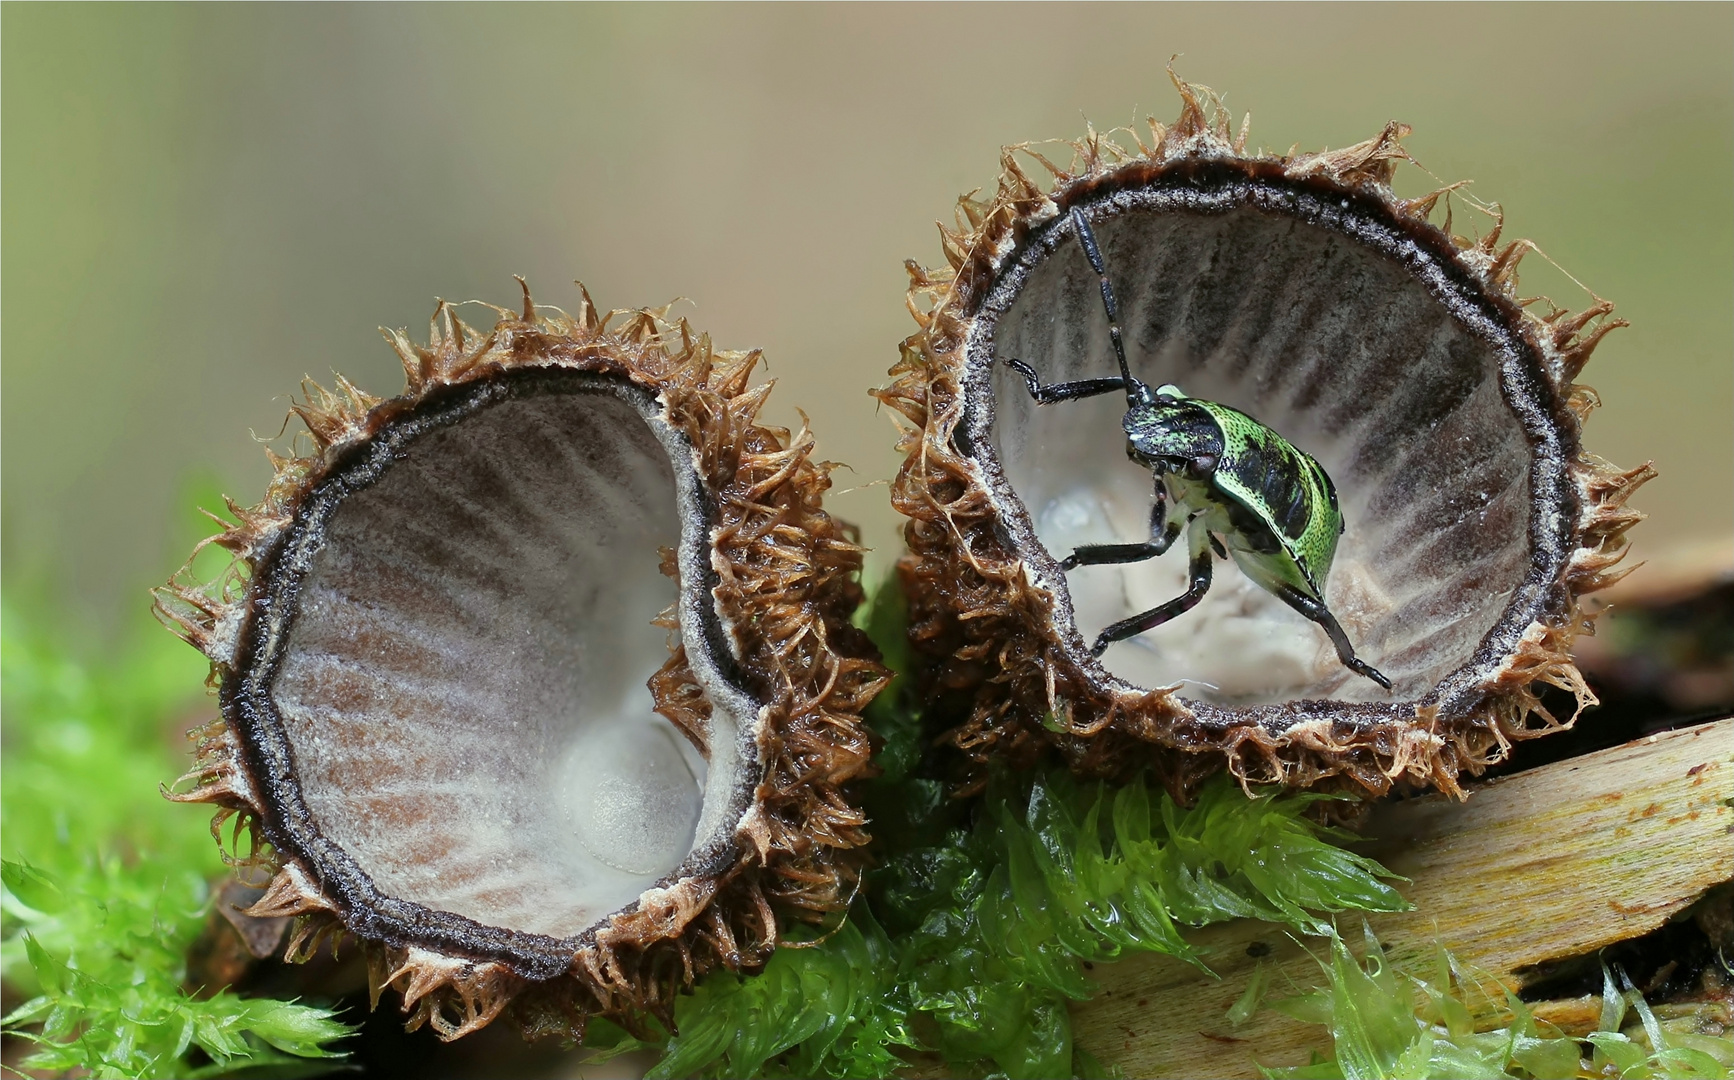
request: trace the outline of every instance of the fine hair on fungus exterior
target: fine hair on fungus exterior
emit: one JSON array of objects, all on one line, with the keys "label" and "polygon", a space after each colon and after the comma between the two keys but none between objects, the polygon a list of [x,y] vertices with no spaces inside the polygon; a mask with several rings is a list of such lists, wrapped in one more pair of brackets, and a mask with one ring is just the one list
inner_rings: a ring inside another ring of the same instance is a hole
[{"label": "fine hair on fungus exterior", "polygon": [[157,612],[211,659],[223,717],[204,731],[197,764],[170,798],[218,805],[215,832],[231,822],[237,858],[271,874],[254,916],[301,915],[291,959],[346,931],[362,942],[374,995],[395,986],[411,1019],[450,1039],[482,1027],[508,1008],[528,1034],[579,1034],[588,1015],[669,1017],[673,994],[712,967],[756,968],[779,941],[779,920],[841,910],[854,890],[865,821],[841,791],[869,760],[860,711],[885,679],[862,635],[848,625],[862,552],[818,505],[827,473],[810,459],[812,439],[755,422],[769,385],[748,385],[758,355],[721,352],[662,310],[597,312],[584,294],[576,316],[532,304],[526,287],[522,312],[501,309],[492,332],[476,332],[441,303],[426,348],[389,333],[409,378],[404,395],[381,402],[342,380],[296,407],[312,438],[309,454],[281,459],[267,497],[210,540],[237,555],[230,573],[207,585],[183,573],[157,593]]},{"label": "fine hair on fungus exterior", "polygon": [[[1567,651],[1589,620],[1578,598],[1617,579],[1625,532],[1640,516],[1624,500],[1653,470],[1617,470],[1581,450],[1579,430],[1596,397],[1574,379],[1603,335],[1620,324],[1599,299],[1578,315],[1518,295],[1516,271],[1527,242],[1500,244],[1498,222],[1476,242],[1451,235],[1449,189],[1404,201],[1390,187],[1407,129],[1393,122],[1378,137],[1341,151],[1273,156],[1249,153],[1210,91],[1178,82],[1183,111],[1174,125],[1085,137],[1064,168],[1029,146],[1007,149],[995,195],[961,200],[958,228],[943,230],[946,265],[911,269],[911,310],[919,325],[881,398],[913,422],[893,499],[910,521],[901,573],[910,598],[912,644],[933,658],[929,680],[963,715],[948,738],[978,762],[1057,749],[1083,772],[1110,775],[1153,764],[1177,791],[1225,764],[1244,779],[1387,790],[1394,784],[1455,786],[1521,740],[1571,722],[1542,707],[1538,681],[1593,701]],[[1127,460],[1126,396],[1116,392],[1038,405],[1017,360],[1045,385],[1118,378],[1100,280],[1085,255],[1077,218],[1096,239],[1117,303],[1131,378],[1248,414],[1318,461],[1334,483],[1345,524],[1323,597],[1362,659],[1394,682],[1391,691],[1347,669],[1322,630],[1221,559],[1203,602],[1154,630],[1090,651],[1102,629],[1188,591],[1186,544],[1161,557],[1115,565],[1061,565],[1079,546],[1137,544],[1151,537],[1152,468]],[[1054,175],[1046,191],[1025,166]]]}]

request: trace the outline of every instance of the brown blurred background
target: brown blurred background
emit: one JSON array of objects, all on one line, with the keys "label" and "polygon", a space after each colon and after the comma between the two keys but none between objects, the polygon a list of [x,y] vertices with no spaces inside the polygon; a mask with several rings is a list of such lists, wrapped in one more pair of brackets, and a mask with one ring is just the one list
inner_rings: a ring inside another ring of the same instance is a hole
[{"label": "brown blurred background", "polygon": [[[832,509],[861,523],[883,566],[898,542],[884,482],[896,468],[891,421],[869,398],[912,325],[902,306],[904,257],[938,260],[934,222],[961,192],[994,183],[1001,143],[1060,137],[1178,111],[1164,62],[1253,114],[1252,141],[1277,149],[1347,145],[1396,117],[1415,126],[1409,149],[1434,173],[1507,206],[1510,236],[1526,235],[1635,323],[1602,346],[1585,377],[1607,401],[1588,429],[1589,448],[1623,465],[1654,458],[1663,472],[1635,501],[1653,517],[1636,535],[1640,558],[1734,537],[1734,200],[1734,8],[1728,5],[1072,6],[7,5],[0,12],[0,240],[4,574],[8,587],[66,595],[76,624],[98,629],[146,604],[141,585],[166,577],[184,554],[167,543],[193,477],[206,476],[251,503],[269,472],[248,431],[274,436],[300,376],[341,370],[375,393],[395,392],[402,376],[376,325],[424,327],[435,296],[513,302],[520,272],[544,303],[570,304],[578,277],[605,308],[691,299],[679,309],[726,347],[763,347],[777,382],[771,419],[811,415],[824,457],[847,462]],[[1533,255],[1524,288],[1579,307],[1586,295]],[[1432,182],[1410,169],[1398,189],[1417,194]]]}]

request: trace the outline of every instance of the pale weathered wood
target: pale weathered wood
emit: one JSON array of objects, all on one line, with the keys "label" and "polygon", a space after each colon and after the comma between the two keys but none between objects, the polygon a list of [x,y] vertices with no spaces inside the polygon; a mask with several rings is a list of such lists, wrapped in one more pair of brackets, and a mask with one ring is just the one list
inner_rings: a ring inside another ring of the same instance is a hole
[{"label": "pale weathered wood", "polygon": [[[1516,985],[1519,970],[1541,962],[1575,956],[1651,931],[1715,884],[1734,878],[1734,719],[1727,719],[1537,769],[1479,786],[1464,803],[1433,797],[1379,807],[1368,820],[1366,852],[1413,881],[1402,888],[1415,910],[1370,920],[1395,963],[1421,963],[1440,941],[1462,958]],[[1300,1064],[1326,1039],[1323,1031],[1266,1010],[1238,1029],[1230,1029],[1224,1014],[1248,983],[1257,962],[1248,952],[1269,951],[1263,962],[1276,967],[1275,992],[1281,994],[1285,980],[1315,985],[1319,968],[1301,946],[1264,924],[1241,922],[1207,928],[1194,936],[1220,980],[1168,959],[1144,956],[1094,968],[1103,993],[1073,1009],[1076,1044],[1131,1076],[1256,1077],[1255,1060],[1268,1066]],[[1575,1011],[1562,1001],[1560,1020]]]}]

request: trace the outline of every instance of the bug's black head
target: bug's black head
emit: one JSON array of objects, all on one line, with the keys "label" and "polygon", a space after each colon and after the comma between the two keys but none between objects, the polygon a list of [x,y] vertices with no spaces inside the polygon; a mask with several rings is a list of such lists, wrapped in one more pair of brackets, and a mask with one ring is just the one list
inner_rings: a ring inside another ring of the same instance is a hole
[{"label": "bug's black head", "polygon": [[1127,438],[1127,452],[1131,459],[1158,471],[1203,479],[1213,471],[1223,452],[1221,432],[1210,414],[1170,384],[1153,389],[1140,382],[1136,388],[1141,397],[1128,410],[1122,422]]}]

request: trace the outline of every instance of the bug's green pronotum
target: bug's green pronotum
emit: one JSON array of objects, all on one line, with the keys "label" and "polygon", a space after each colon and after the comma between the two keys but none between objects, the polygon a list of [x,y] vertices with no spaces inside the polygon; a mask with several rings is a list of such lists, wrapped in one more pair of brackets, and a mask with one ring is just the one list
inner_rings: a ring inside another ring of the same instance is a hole
[{"label": "bug's green pronotum", "polygon": [[[1010,358],[1003,361],[1022,376],[1038,406],[1123,391],[1129,405],[1123,421],[1129,457],[1153,470],[1155,478],[1150,540],[1142,543],[1082,546],[1060,563],[1065,571],[1083,565],[1132,563],[1164,554],[1180,536],[1184,520],[1190,555],[1190,586],[1184,594],[1151,610],[1109,625],[1096,639],[1091,652],[1098,658],[1110,644],[1157,627],[1195,606],[1210,589],[1213,555],[1233,559],[1250,579],[1326,631],[1343,665],[1390,690],[1390,680],[1359,658],[1322,596],[1344,522],[1332,480],[1320,464],[1272,429],[1230,406],[1189,398],[1171,384],[1153,389],[1131,375],[1124,349],[1116,301],[1097,242],[1083,213],[1073,206],[1069,221],[1098,279],[1120,376],[1043,385],[1029,364]],[[1181,513],[1169,515],[1170,501]]]}]

